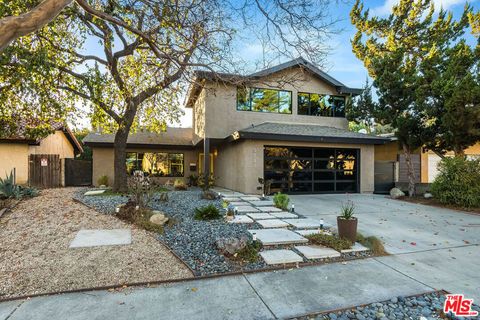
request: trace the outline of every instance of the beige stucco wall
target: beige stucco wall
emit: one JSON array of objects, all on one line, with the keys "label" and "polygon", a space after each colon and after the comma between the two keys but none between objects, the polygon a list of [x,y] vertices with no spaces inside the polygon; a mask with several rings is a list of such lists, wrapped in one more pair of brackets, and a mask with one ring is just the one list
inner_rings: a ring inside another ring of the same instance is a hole
[{"label": "beige stucco wall", "polygon": [[264,145],[294,146],[317,147],[338,147],[360,149],[360,191],[363,193],[372,193],[374,190],[374,145],[336,144],[305,143],[295,142],[247,140],[235,144],[231,144],[219,149],[217,158],[215,162],[217,181],[217,185],[223,187],[251,194],[258,194],[262,191],[257,191],[258,181],[258,177],[263,177],[264,161],[263,156]]},{"label": "beige stucco wall", "polygon": [[[93,164],[92,181],[95,186],[98,186],[98,179],[105,174],[109,179],[109,185],[112,185],[114,180],[114,148],[102,148],[94,147],[92,150]],[[168,181],[168,180],[173,181],[178,178],[181,178],[188,182],[188,175],[193,174],[198,175],[198,157],[199,151],[195,150],[153,149],[139,149],[129,148],[126,152],[137,152],[141,153],[150,152],[155,152],[159,153],[163,152],[174,153],[184,153],[184,177],[155,177],[155,180],[162,184]],[[197,163],[197,171],[190,171],[190,163]]]},{"label": "beige stucco wall", "polygon": [[55,133],[50,135],[41,141],[39,146],[29,146],[29,154],[59,154],[60,159],[69,158],[74,158],[74,148],[68,140],[65,135],[62,131],[56,131]]},{"label": "beige stucco wall", "polygon": [[16,172],[16,183],[21,184],[26,184],[28,181],[28,156],[29,146],[26,144],[16,144],[2,143],[0,146],[0,176],[3,178],[8,174],[15,168]]},{"label": "beige stucco wall", "polygon": [[345,118],[325,117],[298,115],[297,92],[303,92],[338,95],[336,89],[308,73],[299,71],[299,69],[290,69],[250,84],[251,87],[268,88],[287,90],[292,91],[292,114],[267,113],[247,111],[236,111],[236,97],[237,91],[236,86],[219,83],[207,82],[198,99],[194,107],[194,130],[197,135],[201,137],[206,136],[210,138],[224,138],[236,131],[255,125],[265,122],[276,122],[314,124],[348,129],[348,122]]}]

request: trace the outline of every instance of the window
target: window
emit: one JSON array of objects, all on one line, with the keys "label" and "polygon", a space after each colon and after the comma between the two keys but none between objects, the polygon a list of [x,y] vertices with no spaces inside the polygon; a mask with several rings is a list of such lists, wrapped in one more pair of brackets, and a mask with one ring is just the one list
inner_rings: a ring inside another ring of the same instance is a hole
[{"label": "window", "polygon": [[327,117],[345,117],[345,102],[346,98],[344,96],[340,96],[324,95],[312,93],[298,93],[298,114],[301,115],[324,116]]},{"label": "window", "polygon": [[140,170],[149,175],[161,177],[180,177],[184,176],[184,154],[178,153],[127,153],[127,157],[126,164],[128,173],[132,175],[134,171]]},{"label": "window", "polygon": [[249,111],[262,112],[292,114],[292,93],[289,91],[269,89],[238,87],[237,90],[237,110],[242,111]]}]

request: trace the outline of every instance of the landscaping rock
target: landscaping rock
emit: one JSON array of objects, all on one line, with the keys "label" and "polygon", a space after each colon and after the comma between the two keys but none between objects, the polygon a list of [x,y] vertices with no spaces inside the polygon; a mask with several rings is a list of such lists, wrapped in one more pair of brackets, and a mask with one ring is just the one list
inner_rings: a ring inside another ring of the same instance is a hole
[{"label": "landscaping rock", "polygon": [[424,196],[425,199],[428,199],[433,198],[433,195],[430,193],[425,193]]},{"label": "landscaping rock", "polygon": [[239,238],[220,238],[216,240],[216,246],[219,251],[223,254],[228,256],[232,256],[237,252],[242,249],[245,248],[248,242],[248,239],[246,236]]},{"label": "landscaping rock", "polygon": [[400,198],[405,196],[405,193],[398,188],[393,188],[390,190],[390,194],[391,198],[396,199]]},{"label": "landscaping rock", "polygon": [[155,213],[149,218],[150,223],[157,225],[163,226],[167,221],[168,223],[169,218],[165,216],[165,214],[159,211],[152,211]]}]

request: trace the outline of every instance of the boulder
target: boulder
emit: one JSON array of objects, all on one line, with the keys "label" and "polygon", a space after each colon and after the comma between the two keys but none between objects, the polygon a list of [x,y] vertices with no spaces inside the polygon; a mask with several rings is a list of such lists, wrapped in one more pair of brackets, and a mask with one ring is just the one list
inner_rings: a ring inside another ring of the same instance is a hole
[{"label": "boulder", "polygon": [[390,194],[391,198],[396,199],[401,198],[399,197],[404,197],[405,195],[405,193],[398,188],[393,188],[390,190]]},{"label": "boulder", "polygon": [[432,194],[427,192],[427,193],[424,194],[424,198],[427,199],[433,198],[433,195]]},{"label": "boulder", "polygon": [[168,222],[169,218],[165,216],[165,214],[159,211],[152,211],[155,213],[150,217],[149,221],[153,224],[162,226],[163,225],[167,222]]},{"label": "boulder", "polygon": [[233,256],[235,253],[244,248],[245,248],[248,242],[248,237],[244,236],[240,238],[229,237],[231,238],[218,238],[216,241],[216,245],[218,249],[222,254],[227,255]]}]

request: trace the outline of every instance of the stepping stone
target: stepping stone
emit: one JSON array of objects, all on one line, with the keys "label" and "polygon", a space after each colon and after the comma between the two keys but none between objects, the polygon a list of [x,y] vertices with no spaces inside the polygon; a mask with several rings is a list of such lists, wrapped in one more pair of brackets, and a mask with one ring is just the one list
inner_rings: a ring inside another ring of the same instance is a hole
[{"label": "stepping stone", "polygon": [[331,232],[325,231],[327,230],[313,229],[304,229],[300,230],[295,230],[293,231],[303,236],[311,235],[316,234],[321,234],[332,235]]},{"label": "stepping stone", "polygon": [[339,257],[342,255],[340,253],[333,249],[327,247],[319,246],[295,246],[295,250],[296,249],[303,255],[308,259],[317,259],[334,258]]},{"label": "stepping stone", "polygon": [[131,229],[114,229],[110,230],[94,229],[87,230],[83,229],[78,232],[73,240],[70,245],[70,248],[94,247],[99,246],[126,245],[131,244],[132,241],[131,236]]},{"label": "stepping stone", "polygon": [[233,220],[229,220],[228,223],[239,224],[245,224],[252,223],[255,221],[245,215],[236,215]]},{"label": "stepping stone", "polygon": [[275,205],[274,204],[272,200],[262,200],[258,201],[249,201],[250,204],[257,207],[271,206]]},{"label": "stepping stone", "polygon": [[258,212],[259,210],[251,206],[236,206],[237,212],[240,213],[241,213]]},{"label": "stepping stone", "polygon": [[241,200],[240,198],[236,197],[225,197],[221,199],[223,200],[230,203],[233,202],[240,202]]},{"label": "stepping stone", "polygon": [[260,253],[260,254],[264,260],[268,265],[283,264],[303,262],[303,258],[294,252],[295,251],[290,250],[281,249],[277,250],[269,250],[261,252]]},{"label": "stepping stone", "polygon": [[239,198],[243,199],[241,200],[248,201],[260,201],[260,198],[255,196],[243,196]]},{"label": "stepping stone", "polygon": [[289,226],[289,224],[281,220],[277,219],[268,219],[266,220],[258,220],[257,223],[259,223],[262,227],[267,228],[284,228]]},{"label": "stepping stone", "polygon": [[[320,228],[321,225],[319,220],[308,218],[301,218],[297,219],[285,219],[284,221],[288,223],[297,228],[308,229]],[[323,226],[324,228],[328,228],[331,226],[324,222]]]},{"label": "stepping stone", "polygon": [[272,215],[268,213],[248,213],[247,215],[251,218],[255,220],[273,219],[275,219],[276,218]]},{"label": "stepping stone", "polygon": [[277,218],[284,219],[298,218],[298,215],[284,211],[280,211],[282,212],[271,212],[270,214]]},{"label": "stepping stone", "polygon": [[341,253],[361,252],[369,251],[369,249],[361,244],[357,242],[351,247],[353,248],[349,249],[346,249],[341,251]]},{"label": "stepping stone", "polygon": [[298,234],[286,229],[260,229],[258,230],[248,230],[251,234],[255,236],[257,240],[261,241],[263,245],[267,246],[269,245],[292,244],[307,243],[309,240],[303,237]]},{"label": "stepping stone", "polygon": [[268,206],[266,207],[259,207],[258,209],[263,212],[282,212],[283,210],[272,206]]},{"label": "stepping stone", "polygon": [[229,202],[230,205],[235,206],[248,206],[249,204],[249,203],[242,201],[237,201],[233,202]]},{"label": "stepping stone", "polygon": [[94,190],[88,191],[83,194],[86,196],[90,196],[103,194],[106,190],[107,189],[103,189],[101,190]]}]

